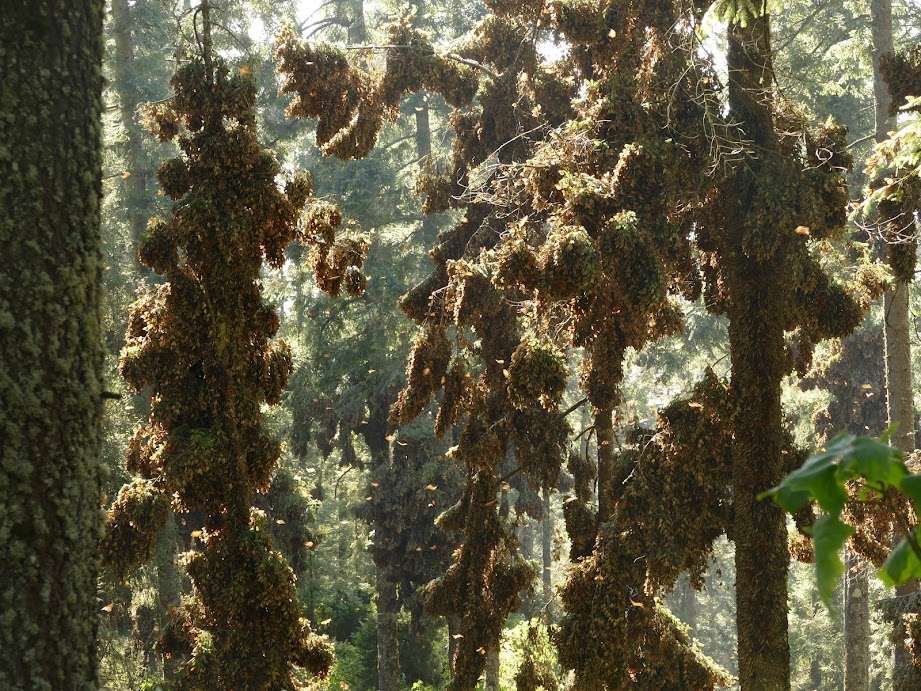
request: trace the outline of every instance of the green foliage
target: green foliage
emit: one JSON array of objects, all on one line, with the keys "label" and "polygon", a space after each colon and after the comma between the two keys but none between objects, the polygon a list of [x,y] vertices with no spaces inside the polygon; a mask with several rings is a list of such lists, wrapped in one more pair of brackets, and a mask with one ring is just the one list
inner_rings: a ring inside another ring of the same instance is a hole
[{"label": "green foliage", "polygon": [[[813,501],[824,511],[811,528],[815,550],[816,575],[820,596],[828,606],[844,568],[839,552],[855,529],[841,520],[852,483],[858,488],[857,502],[876,497],[886,498],[894,493],[907,496],[916,512],[921,505],[921,475],[911,474],[905,464],[901,452],[883,441],[845,434],[837,437],[823,450],[809,457],[803,466],[790,474],[776,487],[760,495],[760,499],[770,497],[781,507],[795,514]],[[921,549],[918,545],[919,532],[917,528],[908,528],[880,570],[880,577],[889,585],[900,585],[921,576]],[[903,529],[908,525],[908,515],[902,515]]]}]

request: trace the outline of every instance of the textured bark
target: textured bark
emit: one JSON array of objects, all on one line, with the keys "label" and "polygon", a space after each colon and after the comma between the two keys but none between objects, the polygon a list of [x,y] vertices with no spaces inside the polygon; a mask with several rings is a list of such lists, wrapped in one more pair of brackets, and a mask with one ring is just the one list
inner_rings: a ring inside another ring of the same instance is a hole
[{"label": "textured bark", "polygon": [[846,555],[845,604],[845,691],[869,691],[869,669],[870,665],[869,642],[870,627],[868,567],[856,554],[848,551]]},{"label": "textured bark", "polygon": [[30,3],[5,3],[0,13],[0,330],[0,620],[0,689],[96,689],[97,545],[101,530],[100,439],[103,355],[99,309],[101,269],[99,217],[101,188],[100,120],[103,1],[36,0]]},{"label": "textured bark", "polygon": [[[525,516],[517,532],[518,536],[520,553],[523,559],[530,562],[536,558],[535,551],[535,526],[539,523]],[[520,611],[525,618],[529,619],[537,615],[540,608],[539,600],[530,592],[526,592],[521,594],[521,604]]]},{"label": "textured bark", "polygon": [[823,688],[823,675],[821,665],[819,660],[817,657],[812,659],[810,666],[810,683],[808,688],[811,689],[818,690]]},{"label": "textured bark", "polygon": [[[740,238],[729,237],[726,252],[726,277],[731,297],[728,317],[733,390],[737,407],[733,446],[734,524],[739,680],[742,691],[784,691],[790,688],[787,613],[787,584],[788,556],[785,517],[781,509],[769,501],[757,501],[757,495],[778,483],[783,476],[781,384],[785,371],[782,292],[770,288],[782,284],[783,257],[777,253],[767,258],[752,257],[742,250]],[[733,118],[740,123],[762,157],[752,160],[727,183],[736,207],[732,211],[739,220],[751,213],[750,201],[757,186],[763,183],[758,173],[778,148],[768,98],[773,87],[769,17],[751,20],[746,27],[730,27],[728,56],[730,109]]]},{"label": "textured bark", "polygon": [[[889,423],[896,428],[892,438],[892,444],[908,455],[915,449],[909,317],[910,284],[897,279],[894,289],[884,298],[884,325],[887,398]],[[885,140],[889,132],[895,128],[895,120],[890,114],[891,95],[880,69],[880,58],[893,51],[892,0],[871,0],[871,19],[873,74],[877,142]],[[897,643],[894,649],[893,685],[895,691],[921,688],[921,671],[912,665],[910,654],[904,646]],[[917,591],[918,585],[913,582],[897,588],[897,595],[905,595]],[[898,642],[905,638],[902,622],[896,622],[892,638]]]},{"label": "textured bark", "polygon": [[758,494],[777,484],[783,476],[780,389],[783,367],[783,334],[775,297],[758,287],[760,275],[766,281],[761,285],[771,285],[772,272],[756,273],[757,267],[751,266],[749,276],[756,279],[748,291],[736,290],[734,313],[730,322],[730,346],[733,357],[732,385],[738,399],[738,422],[735,428],[734,455],[734,527],[739,677],[742,690],[775,691],[789,688],[789,662],[786,585],[788,562],[787,538],[784,514],[774,503],[756,500]]}]

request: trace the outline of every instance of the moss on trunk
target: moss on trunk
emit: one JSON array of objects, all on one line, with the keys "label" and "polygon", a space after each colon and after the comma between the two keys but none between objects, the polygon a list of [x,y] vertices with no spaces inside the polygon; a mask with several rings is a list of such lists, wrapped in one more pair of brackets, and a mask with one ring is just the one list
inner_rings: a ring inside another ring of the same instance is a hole
[{"label": "moss on trunk", "polygon": [[99,218],[101,185],[100,134],[103,0],[39,1],[8,6],[0,13],[0,259],[0,503],[0,561],[3,565],[0,592],[0,687],[7,689],[91,689],[96,687],[96,546],[100,533],[100,430],[102,407],[102,351],[99,308],[101,267]]}]

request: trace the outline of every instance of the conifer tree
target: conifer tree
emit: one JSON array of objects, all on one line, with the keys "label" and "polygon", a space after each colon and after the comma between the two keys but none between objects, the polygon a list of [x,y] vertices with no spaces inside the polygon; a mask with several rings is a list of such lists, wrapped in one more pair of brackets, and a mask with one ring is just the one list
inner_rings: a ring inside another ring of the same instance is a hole
[{"label": "conifer tree", "polygon": [[[715,537],[726,532],[737,546],[740,657],[743,689],[789,687],[785,610],[787,546],[782,513],[755,498],[802,459],[782,427],[780,380],[793,369],[806,370],[816,341],[852,330],[880,286],[878,275],[861,276],[853,296],[826,275],[810,243],[840,233],[846,206],[844,130],[832,124],[816,129],[773,97],[769,22],[765,9],[722,0],[714,9],[730,22],[729,118],[724,116],[714,74],[698,57],[694,32],[711,3],[497,2],[478,30],[480,41],[457,56],[481,72],[476,104],[455,113],[455,159],[450,175],[424,182],[428,210],[460,204],[467,215],[434,247],[435,273],[403,298],[404,311],[423,325],[407,369],[409,384],[394,409],[393,422],[406,423],[423,410],[438,389],[444,390],[436,426],[464,425],[454,456],[468,469],[467,489],[461,503],[439,520],[465,530],[455,563],[429,590],[434,609],[448,611],[462,601],[465,622],[455,666],[455,689],[473,686],[511,599],[495,599],[512,583],[525,584],[514,542],[495,518],[502,457],[513,448],[519,468],[540,487],[554,486],[567,433],[558,405],[566,380],[565,355],[557,343],[584,349],[582,385],[594,409],[598,451],[598,512],[589,505],[593,469],[575,463],[576,498],[565,506],[576,565],[562,592],[567,612],[557,638],[563,664],[576,670],[577,682],[590,688],[712,688],[726,677],[695,650],[685,631],[654,598],[685,570],[698,580]],[[373,145],[380,119],[404,91],[428,84],[450,95],[460,93],[443,79],[449,64],[397,29],[390,41],[386,70],[378,80],[358,72],[329,51],[294,50],[284,41],[279,55],[298,95],[291,113],[320,117],[318,141],[330,155],[363,156]],[[689,399],[662,413],[653,456],[639,451],[651,445],[645,431],[621,452],[614,449],[612,412],[617,407],[625,352],[681,328],[674,296],[702,296],[711,310],[729,316],[733,379],[729,387],[708,377]],[[532,37],[543,31],[559,32],[571,47],[568,61],[553,68],[540,64],[521,27]],[[682,540],[668,541],[663,518],[683,525]],[[586,83],[585,99],[572,109],[576,82]]]},{"label": "conifer tree", "polygon": [[96,636],[99,606],[96,600],[98,543],[101,526],[101,424],[104,391],[102,333],[100,313],[102,264],[100,230],[103,1],[95,0],[66,1],[42,0],[31,3],[6,3],[0,15],[0,92],[0,392],[0,671],[0,687],[7,689],[97,689]]},{"label": "conifer tree", "polygon": [[[610,416],[595,420],[599,443],[599,512],[595,516],[584,502],[569,502],[567,519],[580,562],[562,592],[569,614],[560,631],[561,657],[583,683],[611,689],[631,684],[647,688],[695,688],[720,682],[702,660],[676,654],[686,643],[680,636],[649,638],[648,631],[662,630],[665,613],[647,603],[597,611],[585,602],[644,602],[634,594],[670,587],[683,569],[698,576],[713,539],[724,531],[736,542],[740,672],[743,689],[789,687],[785,613],[787,548],[783,515],[755,499],[801,459],[783,429],[780,407],[780,380],[795,367],[803,371],[818,340],[848,334],[881,286],[876,274],[861,276],[853,295],[828,278],[807,241],[837,236],[844,224],[846,206],[844,132],[833,124],[811,131],[803,119],[773,97],[769,25],[763,5],[754,12],[740,3],[720,2],[713,8],[730,22],[729,118],[719,114],[720,96],[709,87],[716,77],[698,62],[691,32],[683,35],[680,27],[693,28],[710,4],[664,3],[567,3],[554,6],[546,20],[567,37],[585,78],[592,78],[585,141],[605,141],[604,149],[586,143],[576,150],[578,129],[564,131],[524,166],[525,189],[537,191],[527,209],[551,208],[547,244],[569,226],[587,233],[580,256],[560,265],[590,267],[589,278],[574,286],[574,345],[637,346],[671,329],[663,302],[669,289],[696,298],[699,269],[708,308],[729,317],[733,380],[728,390],[704,381],[689,408],[706,411],[697,425],[677,425],[667,410],[655,439],[675,437],[660,453],[661,462],[628,447],[623,455],[604,450]],[[590,347],[585,389],[594,404],[600,392],[616,396],[622,352],[596,353]],[[656,557],[668,539],[642,527],[656,524],[660,508],[685,534],[666,559]],[[539,300],[563,299],[520,270]],[[605,264],[606,237],[634,243],[626,260],[622,244]],[[535,13],[538,8],[509,3],[496,9]],[[517,266],[535,266],[523,242]],[[701,456],[694,441],[705,433],[713,438]],[[621,293],[606,289],[606,270]],[[663,679],[663,659],[675,661]],[[694,500],[683,494],[698,482]],[[688,251],[693,227],[696,252]],[[729,498],[719,489],[733,487]]]},{"label": "conifer tree", "polygon": [[[921,101],[921,50],[916,46],[899,53],[893,52],[891,4],[886,0],[875,0],[872,5],[874,48],[874,86],[877,122],[877,147],[868,162],[867,174],[870,180],[866,208],[876,213],[875,223],[886,246],[886,257],[895,279],[892,291],[887,293],[884,307],[887,399],[889,423],[895,426],[893,444],[907,455],[915,448],[915,417],[912,392],[911,343],[909,332],[909,295],[915,275],[919,228],[918,215],[921,210],[921,176],[917,173],[921,158]],[[897,589],[897,596],[883,607],[884,616],[893,624],[895,651],[894,689],[910,689],[921,683],[921,669],[918,665],[917,642],[921,637],[921,608],[917,583],[911,582]],[[890,133],[899,112],[905,113],[908,122],[896,132]]]},{"label": "conifer tree", "polygon": [[162,191],[175,201],[170,219],[152,219],[138,254],[141,262],[167,280],[144,293],[132,309],[120,371],[132,388],[151,390],[151,417],[130,442],[126,464],[139,479],[123,487],[109,513],[104,548],[114,575],[121,577],[150,556],[155,537],[170,510],[201,512],[205,525],[193,534],[202,545],[182,558],[194,586],[164,644],[168,655],[189,656],[180,672],[180,689],[294,689],[293,666],[323,675],[331,664],[331,646],[313,632],[299,610],[291,568],[272,546],[265,513],[253,508],[257,492],[268,489],[279,454],[278,444],[263,430],[261,405],[278,403],[292,365],[288,346],[271,341],[280,324],[273,308],[261,299],[260,276],[263,260],[276,267],[283,265],[287,246],[297,238],[310,246],[309,259],[323,290],[361,293],[365,283],[359,271],[366,249],[361,238],[336,236],[341,214],[329,204],[311,198],[312,183],[306,174],[289,179],[282,193],[276,183],[281,170],[271,153],[262,149],[256,139],[255,84],[245,69],[234,74],[212,48],[208,3],[196,10],[196,33],[202,37],[200,53],[179,68],[171,82],[173,97],[149,109],[149,127],[162,140],[177,139],[181,155],[162,164],[157,173]]},{"label": "conifer tree", "polygon": [[[757,495],[776,484],[798,456],[787,451],[779,392],[783,377],[795,368],[804,373],[816,342],[824,338],[846,336],[860,321],[861,311],[875,295],[866,292],[858,301],[828,276],[816,257],[811,241],[837,237],[845,225],[847,196],[844,174],[850,166],[842,128],[830,124],[812,131],[774,92],[770,19],[766,3],[760,2],[753,8],[732,1],[718,4],[728,19],[729,116],[738,126],[746,148],[741,160],[717,180],[711,204],[700,223],[700,245],[717,270],[710,280],[719,299],[713,306],[728,316],[732,370],[731,389],[736,412],[732,418],[732,476],[734,519],[729,532],[735,544],[739,676],[742,689],[786,689],[790,687],[787,623],[787,567],[789,559],[784,515]],[[789,136],[789,132],[801,132],[799,141]]]},{"label": "conifer tree", "polygon": [[[708,158],[697,124],[709,115],[705,106],[692,98],[704,74],[688,58],[672,29],[693,16],[672,3],[571,3],[544,5],[533,3],[495,3],[496,12],[538,18],[543,25],[562,34],[572,47],[570,59],[578,77],[588,84],[587,94],[565,125],[549,132],[523,165],[509,165],[512,194],[504,194],[518,220],[494,252],[495,283],[544,323],[542,328],[569,346],[584,348],[581,384],[594,410],[594,429],[598,442],[597,470],[575,455],[569,467],[575,478],[576,496],[563,503],[574,565],[561,592],[566,612],[556,637],[562,665],[575,669],[577,684],[590,688],[712,688],[725,680],[724,673],[695,649],[686,632],[655,599],[656,593],[671,586],[684,568],[699,578],[713,539],[725,529],[725,498],[701,485],[701,478],[725,472],[724,457],[699,457],[696,475],[680,477],[701,496],[713,497],[714,506],[703,512],[680,490],[681,480],[643,484],[637,479],[644,467],[649,476],[675,474],[675,466],[660,464],[633,449],[618,454],[614,446],[613,412],[620,402],[625,353],[682,328],[675,296],[698,297],[700,286],[686,222],[679,210],[703,191],[694,187]],[[686,527],[682,540],[672,543],[649,526],[662,526],[659,510]],[[663,551],[669,543],[674,561],[653,561],[650,553]],[[595,476],[598,482],[598,510],[592,508],[590,487]],[[524,375],[535,380],[542,374],[535,368]]]},{"label": "conifer tree", "polygon": [[[569,104],[565,86],[538,67],[533,41],[519,25],[490,17],[477,27],[472,41],[447,56],[436,55],[420,33],[404,22],[394,25],[389,36],[386,68],[377,78],[355,69],[335,49],[301,45],[284,35],[277,50],[281,71],[289,77],[282,89],[296,94],[290,114],[318,118],[317,139],[324,152],[343,158],[362,157],[370,151],[384,118],[391,117],[403,94],[425,87],[438,92],[457,109],[451,118],[455,131],[453,163],[447,174],[434,174],[421,182],[427,212],[441,211],[453,205],[464,208],[464,220],[441,236],[433,252],[435,272],[406,295],[401,303],[406,313],[421,325],[407,367],[408,384],[390,414],[394,424],[408,423],[425,408],[439,389],[445,389],[435,428],[441,435],[466,416],[455,457],[466,470],[467,484],[463,499],[440,519],[441,526],[464,535],[449,571],[426,589],[430,612],[446,615],[463,614],[455,655],[453,688],[470,689],[483,671],[487,651],[497,645],[502,624],[533,575],[519,556],[513,537],[499,518],[501,466],[514,438],[518,461],[537,482],[554,481],[560,462],[566,429],[554,409],[564,388],[560,383],[562,362],[552,349],[533,353],[550,365],[551,388],[536,406],[526,403],[530,390],[521,390],[515,406],[505,373],[516,366],[514,354],[522,340],[516,316],[476,263],[479,252],[494,245],[505,224],[487,203],[466,194],[473,169],[494,154],[502,161],[521,159],[528,151],[527,139],[519,137],[522,123],[535,122],[538,103]],[[523,346],[521,360],[526,368],[533,350],[530,344]],[[481,370],[469,373],[465,360],[474,359]],[[450,326],[456,330],[454,344],[446,332]],[[464,337],[472,331],[478,342]]]}]

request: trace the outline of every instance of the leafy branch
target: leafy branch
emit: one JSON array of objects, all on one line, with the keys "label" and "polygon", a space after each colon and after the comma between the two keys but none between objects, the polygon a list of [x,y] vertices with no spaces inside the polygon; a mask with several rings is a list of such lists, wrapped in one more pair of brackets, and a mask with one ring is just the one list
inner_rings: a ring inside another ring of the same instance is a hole
[{"label": "leafy branch", "polygon": [[776,487],[758,496],[760,500],[769,497],[777,504],[791,513],[795,513],[811,503],[816,503],[823,512],[810,529],[814,544],[817,586],[823,601],[829,605],[839,578],[845,572],[841,552],[846,540],[856,531],[841,520],[841,514],[849,498],[848,487],[856,485],[858,489],[856,500],[863,502],[876,497],[892,503],[894,518],[902,537],[881,568],[879,575],[886,585],[896,586],[921,576],[921,548],[919,527],[911,525],[908,514],[897,509],[894,500],[901,495],[907,497],[916,513],[921,507],[921,474],[911,474],[905,464],[901,452],[888,444],[888,433],[880,440],[850,435],[839,435],[823,450],[809,457],[802,467],[791,473]]}]

